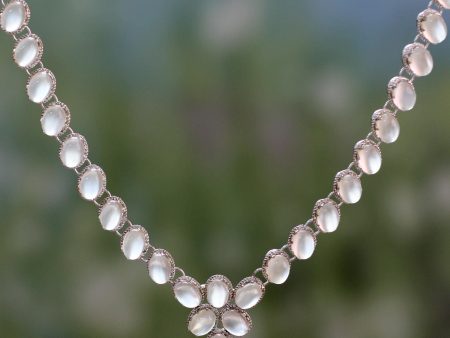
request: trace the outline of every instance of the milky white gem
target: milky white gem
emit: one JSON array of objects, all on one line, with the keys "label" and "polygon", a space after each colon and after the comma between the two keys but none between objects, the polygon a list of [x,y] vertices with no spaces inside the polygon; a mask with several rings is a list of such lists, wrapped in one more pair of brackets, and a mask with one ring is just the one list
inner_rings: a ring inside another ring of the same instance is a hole
[{"label": "milky white gem", "polygon": [[12,1],[7,4],[1,14],[0,23],[2,29],[9,33],[13,33],[19,30],[23,27],[28,23],[29,15],[29,10],[28,6],[24,1],[16,0],[17,1]]},{"label": "milky white gem", "polygon": [[115,231],[119,229],[123,225],[124,221],[124,215],[126,212],[126,208],[123,202],[119,198],[113,197],[115,198],[109,198],[106,202],[102,207],[99,214],[99,219],[102,226],[104,230],[111,231]]},{"label": "milky white gem", "polygon": [[209,335],[208,338],[228,338],[230,337],[228,333],[226,333],[226,331],[221,330],[221,332],[216,333],[214,332]]},{"label": "milky white gem", "polygon": [[446,9],[450,9],[450,0],[438,0],[439,4],[444,8]]},{"label": "milky white gem", "polygon": [[355,173],[349,170],[344,171],[340,172],[336,175],[335,182],[335,191],[340,198],[344,203],[351,204],[357,203],[360,199],[362,195],[362,188],[360,180]]},{"label": "milky white gem", "polygon": [[277,284],[282,284],[288,279],[290,272],[290,264],[289,257],[283,251],[279,250],[271,250],[266,256],[263,265],[263,273],[266,278],[270,283]]},{"label": "milky white gem", "polygon": [[354,155],[357,165],[365,174],[372,175],[377,173],[381,169],[382,159],[381,152],[378,146],[373,142],[366,140],[364,140],[357,143],[355,147],[355,155]]},{"label": "milky white gem", "polygon": [[427,9],[419,14],[418,18],[418,22],[419,30],[424,37],[432,44],[436,44],[440,43],[446,39],[447,33],[447,26],[444,19],[439,12],[431,9]]},{"label": "milky white gem", "polygon": [[402,111],[408,111],[414,108],[416,101],[416,93],[413,85],[406,78],[402,77],[394,77],[389,83],[388,88],[388,92],[390,97],[397,108]]},{"label": "milky white gem", "polygon": [[37,64],[40,60],[42,53],[42,49],[43,47],[41,39],[35,35],[30,35],[18,41],[18,42],[14,50],[13,56],[15,61],[18,66],[24,68],[28,68],[32,67]]},{"label": "milky white gem", "polygon": [[251,328],[251,324],[245,316],[237,310],[232,309],[227,311],[222,314],[222,319],[223,327],[231,334],[238,337],[244,336],[249,332]]},{"label": "milky white gem", "polygon": [[245,279],[236,287],[235,296],[235,303],[239,308],[244,309],[249,309],[257,305],[263,296],[264,292],[263,284],[259,281],[258,283],[256,278],[251,278]]},{"label": "milky white gem", "polygon": [[144,254],[148,247],[148,236],[147,232],[143,227],[139,226],[134,226],[130,228],[123,234],[121,242],[121,249],[126,258],[130,260],[135,260],[140,258]]},{"label": "milky white gem", "polygon": [[335,202],[329,199],[325,199],[317,202],[314,211],[314,218],[315,222],[322,232],[328,233],[333,232],[337,229],[340,221],[340,212],[338,207]]},{"label": "milky white gem", "polygon": [[406,67],[416,76],[425,76],[431,73],[433,66],[433,59],[431,54],[429,50],[423,45],[419,43],[408,44],[404,49],[403,54],[403,62]]},{"label": "milky white gem", "polygon": [[194,310],[196,314],[191,314],[189,319],[188,328],[189,331],[196,336],[203,336],[211,332],[214,327],[216,323],[217,319],[215,312],[210,308],[206,307],[198,310]]},{"label": "milky white gem", "polygon": [[173,289],[176,298],[180,304],[188,308],[194,308],[200,305],[202,298],[202,294],[200,289],[200,285],[196,281],[191,278],[187,278],[181,277],[175,283]]},{"label": "milky white gem", "polygon": [[382,142],[387,143],[391,143],[395,142],[398,138],[400,133],[400,126],[398,121],[396,117],[390,111],[381,109],[374,112],[372,120],[373,120],[373,129],[376,135]]},{"label": "milky white gem", "polygon": [[84,137],[78,134],[72,134],[67,137],[63,142],[60,149],[60,158],[64,166],[71,168],[76,168],[84,163],[88,155],[88,150],[87,143]]},{"label": "milky white gem", "polygon": [[56,84],[55,79],[53,75],[49,70],[45,69],[41,69],[31,76],[28,82],[27,87],[27,93],[30,100],[35,103],[42,103],[48,100],[54,92]]},{"label": "milky white gem", "polygon": [[174,274],[174,263],[172,258],[168,252],[161,249],[157,249],[152,255],[148,263],[148,270],[150,278],[156,283],[161,285],[166,283],[170,281]]},{"label": "milky white gem", "polygon": [[316,244],[316,240],[314,235],[310,229],[302,226],[297,226],[299,227],[294,228],[290,235],[289,242],[291,252],[295,255],[298,259],[303,260],[310,258],[314,252]]},{"label": "milky white gem", "polygon": [[106,178],[104,173],[101,168],[95,165],[91,165],[84,170],[79,179],[78,185],[78,189],[82,197],[87,200],[94,200],[101,196],[105,190],[106,182]]},{"label": "milky white gem", "polygon": [[206,290],[207,300],[210,304],[216,308],[220,308],[227,304],[230,296],[230,285],[229,281],[222,276],[214,276],[210,278],[206,284]]},{"label": "milky white gem", "polygon": [[55,104],[45,109],[42,115],[41,120],[41,126],[44,133],[49,136],[56,136],[60,134],[66,128],[69,123],[70,117],[67,107],[60,104]]}]

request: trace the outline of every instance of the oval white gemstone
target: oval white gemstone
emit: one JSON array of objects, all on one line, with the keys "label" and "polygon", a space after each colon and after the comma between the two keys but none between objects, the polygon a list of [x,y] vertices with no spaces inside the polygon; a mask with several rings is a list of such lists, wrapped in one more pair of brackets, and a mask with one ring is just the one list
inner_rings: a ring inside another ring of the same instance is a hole
[{"label": "oval white gemstone", "polygon": [[418,20],[419,30],[422,34],[430,43],[435,44],[442,43],[440,42],[444,41],[447,35],[447,26],[443,18],[440,13],[432,9],[428,9],[419,14]]},{"label": "oval white gemstone", "polygon": [[179,303],[184,306],[188,308],[194,308],[200,305],[202,298],[202,294],[199,287],[198,283],[191,279],[180,278],[175,284],[173,288],[175,296]]},{"label": "oval white gemstone", "polygon": [[403,53],[403,61],[406,67],[408,67],[413,74],[417,76],[425,76],[431,73],[433,66],[433,59],[431,54],[429,50],[423,45],[419,43],[415,43],[405,46]]},{"label": "oval white gemstone", "polygon": [[99,219],[102,226],[104,230],[113,231],[117,230],[122,226],[123,222],[123,215],[125,211],[124,205],[122,201],[116,198],[112,199],[109,199],[102,207],[99,214]]},{"label": "oval white gemstone", "polygon": [[315,221],[317,225],[323,232],[327,233],[334,232],[338,227],[340,220],[340,214],[337,204],[330,200],[324,200],[320,201],[316,204],[315,213]]},{"label": "oval white gemstone", "polygon": [[263,295],[264,291],[262,287],[263,286],[256,282],[250,282],[236,288],[235,297],[235,303],[239,308],[244,309],[249,309],[255,306],[261,299]]},{"label": "oval white gemstone", "polygon": [[438,0],[439,4],[444,8],[446,9],[450,9],[450,0]]},{"label": "oval white gemstone", "polygon": [[1,14],[0,22],[2,29],[9,33],[13,33],[17,31],[27,24],[29,15],[29,9],[24,1],[10,1],[5,7]]},{"label": "oval white gemstone", "polygon": [[390,111],[382,110],[378,110],[374,113],[373,118],[374,124],[373,124],[376,135],[382,142],[387,143],[391,143],[395,142],[398,138],[400,133],[400,127],[399,123],[397,119]]},{"label": "oval white gemstone", "polygon": [[140,258],[144,254],[147,249],[148,243],[148,235],[146,231],[143,227],[138,226],[134,226],[126,231],[123,235],[121,243],[121,249],[126,258],[130,260],[135,260]]},{"label": "oval white gemstone", "polygon": [[350,171],[339,172],[336,178],[336,191],[338,195],[344,203],[351,204],[357,203],[360,199],[362,195],[362,188],[360,180],[354,172]]},{"label": "oval white gemstone", "polygon": [[209,303],[216,308],[220,308],[227,304],[230,294],[230,290],[228,285],[225,281],[219,280],[214,280],[207,283],[207,299]]},{"label": "oval white gemstone", "polygon": [[106,184],[106,179],[104,174],[102,170],[98,167],[94,165],[90,165],[92,166],[87,167],[80,177],[78,185],[79,193],[80,191],[81,196],[87,200],[95,200],[103,194]]},{"label": "oval white gemstone", "polygon": [[263,271],[264,275],[269,282],[275,284],[282,284],[288,279],[290,272],[290,264],[289,257],[280,250],[269,251],[266,257],[264,264]]},{"label": "oval white gemstone", "polygon": [[415,105],[416,101],[416,93],[414,87],[406,78],[400,77],[395,77],[389,82],[388,88],[389,94],[393,102],[398,109],[402,111],[408,111],[412,109]]},{"label": "oval white gemstone", "polygon": [[56,136],[60,134],[65,129],[69,122],[69,114],[67,109],[59,104],[55,104],[47,108],[43,113],[41,119],[41,126],[44,133],[49,136]]},{"label": "oval white gemstone", "polygon": [[149,275],[154,282],[158,284],[165,284],[170,281],[174,273],[174,264],[172,259],[169,253],[164,250],[159,249],[154,252],[151,257],[148,263],[148,269]]},{"label": "oval white gemstone", "polygon": [[231,334],[238,337],[246,335],[251,329],[251,324],[239,311],[235,310],[228,310],[222,314],[222,323],[224,328]]},{"label": "oval white gemstone", "polygon": [[203,336],[209,333],[213,329],[215,325],[217,320],[216,315],[213,310],[209,308],[205,308],[200,310],[190,317],[188,325],[188,330],[196,336]]},{"label": "oval white gemstone", "polygon": [[35,35],[31,35],[20,40],[17,44],[14,50],[14,59],[16,63],[19,67],[26,68],[32,67],[40,60],[42,52],[42,43],[40,39]]},{"label": "oval white gemstone", "polygon": [[380,170],[382,162],[382,158],[381,153],[379,147],[375,143],[368,141],[359,141],[355,147],[355,159],[356,157],[358,167],[366,174],[370,175],[375,174]]},{"label": "oval white gemstone", "polygon": [[42,103],[49,99],[54,92],[55,86],[55,79],[52,73],[49,70],[43,69],[37,72],[31,76],[28,82],[27,87],[27,93],[31,101],[35,103]]},{"label": "oval white gemstone", "polygon": [[301,226],[297,226],[292,232],[289,242],[291,251],[298,259],[303,260],[310,258],[314,252],[316,244],[316,242],[313,232]]},{"label": "oval white gemstone", "polygon": [[64,166],[71,168],[76,168],[83,164],[86,159],[88,154],[88,150],[86,141],[84,137],[78,134],[72,134],[65,139],[62,144],[60,150],[60,158]]}]

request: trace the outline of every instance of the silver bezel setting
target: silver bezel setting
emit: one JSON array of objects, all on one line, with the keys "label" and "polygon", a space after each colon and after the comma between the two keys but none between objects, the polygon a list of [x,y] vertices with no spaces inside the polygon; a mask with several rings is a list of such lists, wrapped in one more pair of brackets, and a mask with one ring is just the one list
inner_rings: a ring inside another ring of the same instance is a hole
[{"label": "silver bezel setting", "polygon": [[187,320],[187,326],[189,326],[190,322],[195,315],[204,310],[210,310],[215,314],[216,318],[214,327],[206,334],[211,334],[209,333],[214,332],[218,322],[220,319],[220,314],[217,310],[217,309],[212,306],[208,304],[201,304],[193,309],[190,313]]},{"label": "silver bezel setting", "polygon": [[274,284],[276,283],[271,282],[269,279],[267,271],[268,265],[271,259],[277,256],[282,256],[286,259],[289,264],[290,268],[291,267],[291,263],[289,255],[284,251],[279,249],[273,249],[269,251],[268,251],[263,261],[262,268],[262,273],[265,279],[270,283]]},{"label": "silver bezel setting", "polygon": [[[96,200],[103,195],[106,190],[106,186],[107,180],[106,175],[102,168],[95,164],[90,164],[82,171],[78,178],[78,190],[82,198],[89,201],[94,201]],[[98,173],[100,176],[102,185],[100,190],[97,196],[93,199],[86,199],[82,194],[80,189],[80,185],[82,181],[85,174],[90,171],[94,171]]]},{"label": "silver bezel setting", "polygon": [[243,318],[247,321],[249,330],[247,331],[249,332],[251,331],[253,327],[253,323],[251,318],[249,314],[244,310],[234,305],[226,305],[220,312],[220,321],[224,329],[224,330],[228,332],[223,324],[223,317],[227,312],[234,311],[238,312]]},{"label": "silver bezel setting", "polygon": [[[43,54],[44,48],[43,43],[40,37],[35,34],[32,33],[18,40],[17,41],[13,50],[13,58],[17,66],[23,69],[30,69],[34,67],[41,61]],[[36,40],[38,48],[37,54],[35,59],[32,63],[27,66],[23,67],[18,64],[16,57],[16,50],[19,44],[24,40],[31,38],[35,40]]]},{"label": "silver bezel setting", "polygon": [[389,82],[387,87],[387,91],[389,98],[392,102],[396,108],[403,111],[403,110],[396,106],[394,102],[395,96],[394,97],[394,92],[397,87],[401,82],[405,82],[409,84],[415,92],[415,88],[413,84],[408,78],[401,76],[394,76]]},{"label": "silver bezel setting", "polygon": [[24,7],[25,13],[25,17],[23,22],[20,27],[16,30],[11,32],[6,31],[2,26],[2,28],[5,32],[10,34],[13,35],[19,32],[25,28],[28,24],[30,20],[31,14],[30,8],[28,4],[23,0],[12,0],[5,4],[0,14],[0,17],[3,16],[4,12],[8,5],[9,5],[15,2],[20,4]]},{"label": "silver bezel setting", "polygon": [[426,20],[428,16],[433,15],[437,15],[441,17],[442,19],[442,16],[440,12],[436,10],[431,8],[428,8],[421,12],[420,12],[417,18],[417,30],[421,37],[426,41],[427,41],[432,44],[437,44],[430,41],[424,36],[422,27],[422,23]]},{"label": "silver bezel setting", "polygon": [[204,288],[202,288],[201,284],[194,278],[189,276],[183,275],[185,276],[181,276],[174,281],[172,283],[172,290],[174,295],[177,300],[175,290],[176,285],[180,283],[190,284],[197,288],[199,290],[201,298],[200,302],[204,302],[203,301],[205,297],[205,292]]},{"label": "silver bezel setting", "polygon": [[[261,295],[257,302],[251,307],[244,310],[247,310],[254,307],[259,304],[264,297],[266,289],[265,285],[264,284],[260,279],[255,276],[249,276],[240,281],[236,286],[233,292],[233,293],[232,297],[235,302],[236,295],[239,290],[240,289],[245,286],[249,284],[256,284],[260,287],[261,291]],[[239,309],[239,307],[236,303],[236,307],[238,307]]]},{"label": "silver bezel setting", "polygon": [[318,246],[317,245],[317,238],[315,233],[313,229],[309,227],[302,224],[298,225],[292,229],[289,235],[288,242],[289,249],[292,254],[298,259],[292,247],[294,242],[293,240],[294,236],[298,234],[301,231],[305,231],[309,232],[312,236],[314,241],[314,247]]},{"label": "silver bezel setting", "polygon": [[[214,275],[209,278],[208,279],[205,284],[205,294],[207,302],[208,300],[208,288],[210,283],[215,282],[217,281],[222,282],[227,286],[228,290],[228,298],[226,302],[226,305],[233,297],[233,286],[231,282],[226,276],[222,275]],[[212,304],[211,305],[214,307]]]},{"label": "silver bezel setting", "polygon": [[402,53],[402,58],[403,64],[410,74],[415,75],[413,76],[421,77],[425,76],[429,74],[420,75],[413,72],[413,71],[410,67],[411,61],[410,63],[410,58],[414,51],[418,49],[422,49],[426,51],[429,55],[431,58],[431,54],[429,51],[422,43],[415,42],[405,46]]},{"label": "silver bezel setting", "polygon": [[155,256],[161,256],[165,257],[168,261],[171,267],[171,269],[168,281],[166,283],[171,281],[174,277],[176,272],[175,267],[175,262],[172,256],[167,250],[163,249],[155,249],[150,256],[147,263],[147,271],[150,275],[150,265],[151,259]]},{"label": "silver bezel setting", "polygon": [[209,333],[207,337],[208,338],[214,338],[215,335],[222,335],[227,338],[231,338],[232,337],[226,330],[222,328],[223,329],[216,329]]},{"label": "silver bezel setting", "polygon": [[139,225],[132,225],[125,230],[121,236],[120,242],[121,250],[124,254],[125,255],[123,248],[124,244],[124,240],[127,234],[131,232],[132,231],[140,231],[144,233],[145,242],[143,251],[142,252],[140,256],[136,260],[141,258],[145,255],[148,250],[150,246],[150,244],[149,235],[147,231],[143,226]]},{"label": "silver bezel setting", "polygon": [[370,146],[376,148],[376,149],[380,156],[381,159],[382,157],[382,153],[380,148],[378,144],[371,140],[367,139],[364,139],[357,142],[354,147],[353,157],[354,163],[357,168],[363,172],[368,175],[372,175],[371,174],[364,172],[360,166],[359,165],[359,156],[358,152],[359,150],[363,150],[365,147]]},{"label": "silver bezel setting", "polygon": [[323,233],[328,233],[324,231],[323,231],[319,224],[318,223],[318,215],[320,210],[324,205],[328,204],[332,204],[336,209],[338,212],[340,218],[341,216],[341,211],[339,205],[333,200],[329,198],[325,198],[317,201],[313,209],[313,213],[312,215],[313,221],[319,231]]},{"label": "silver bezel setting", "polygon": [[[89,153],[89,149],[88,144],[85,138],[85,137],[80,134],[76,133],[72,133],[65,137],[61,144],[59,148],[59,156],[61,161],[66,168],[73,169],[81,168],[88,158]],[[83,150],[82,159],[79,164],[75,167],[68,167],[62,162],[61,158],[61,154],[63,150],[65,143],[72,137],[80,138],[79,139],[82,144]]]},{"label": "silver bezel setting", "polygon": [[[69,128],[71,120],[71,114],[69,108],[63,103],[58,101],[53,103],[46,107],[45,108],[41,114],[41,123],[48,109],[53,108],[56,106],[58,106],[62,108],[66,115],[65,123],[63,128],[58,135],[52,136],[53,137],[57,137],[65,133],[65,131]],[[85,139],[84,140],[87,148],[87,143]],[[44,133],[46,132],[43,133],[48,136],[50,136]]]},{"label": "silver bezel setting", "polygon": [[[56,89],[56,79],[54,75],[49,69],[45,68],[39,68],[29,76],[26,86],[27,94],[31,102],[38,104],[43,104],[49,101],[55,93]],[[39,73],[41,72],[45,72],[51,79],[51,86],[50,90],[48,94],[43,101],[39,102],[32,101],[28,94],[28,91],[30,83],[33,77]]]},{"label": "silver bezel setting", "polygon": [[339,192],[339,183],[344,177],[349,175],[359,180],[360,182],[360,177],[353,171],[349,169],[345,169],[337,173],[334,180],[333,186],[333,190],[334,194],[338,197],[341,202],[345,203],[345,202],[342,198]]},{"label": "silver bezel setting", "polygon": [[105,201],[102,206],[98,209],[98,216],[100,217],[101,214],[104,208],[108,204],[112,202],[119,204],[121,211],[121,215],[119,224],[116,228],[109,230],[102,227],[104,230],[109,231],[115,231],[119,230],[123,227],[127,220],[127,209],[126,205],[121,198],[120,198],[116,196],[109,196]]}]

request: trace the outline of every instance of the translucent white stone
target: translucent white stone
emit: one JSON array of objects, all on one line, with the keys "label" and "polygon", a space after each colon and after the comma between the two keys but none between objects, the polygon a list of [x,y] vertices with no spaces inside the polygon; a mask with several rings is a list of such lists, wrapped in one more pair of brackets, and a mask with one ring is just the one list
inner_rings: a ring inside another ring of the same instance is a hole
[{"label": "translucent white stone", "polygon": [[220,308],[227,304],[229,299],[231,290],[230,283],[225,277],[221,276],[213,276],[206,284],[206,288],[207,300],[210,304],[216,308]]},{"label": "translucent white stone", "polygon": [[9,33],[13,33],[19,30],[23,27],[28,23],[29,15],[29,9],[27,5],[24,1],[16,0],[17,1],[12,1],[7,4],[1,14],[0,23],[2,29]]},{"label": "translucent white stone", "polygon": [[84,137],[78,134],[72,134],[66,138],[63,142],[61,146],[59,155],[63,165],[69,168],[76,168],[84,163],[88,155],[88,150],[87,143]]},{"label": "translucent white stone", "polygon": [[360,180],[354,172],[347,170],[349,171],[344,171],[339,173],[336,177],[335,190],[337,194],[341,199],[344,203],[351,204],[357,203],[360,199],[362,195],[362,188]]},{"label": "translucent white stone", "polygon": [[404,49],[403,54],[403,61],[405,66],[409,68],[412,73],[417,76],[425,76],[431,73],[433,66],[433,59],[431,54],[429,50],[423,45],[419,43],[408,44]]},{"label": "translucent white stone", "polygon": [[391,143],[395,142],[398,138],[400,133],[400,127],[399,123],[397,119],[390,111],[384,110],[376,110],[373,115],[373,128],[377,136],[382,142],[387,143]]},{"label": "translucent white stone", "polygon": [[203,336],[211,332],[214,327],[216,323],[217,318],[215,312],[210,308],[203,308],[191,315],[189,319],[188,328],[189,331],[196,336]]},{"label": "translucent white stone", "polygon": [[428,9],[419,14],[418,19],[419,30],[422,34],[430,43],[435,44],[442,43],[440,42],[444,41],[447,35],[447,26],[443,18],[440,13],[432,9]]},{"label": "translucent white stone", "polygon": [[54,92],[56,83],[53,74],[49,70],[43,69],[30,76],[27,86],[27,93],[31,101],[35,103],[42,103],[49,99]]},{"label": "translucent white stone", "polygon": [[126,258],[130,260],[135,260],[140,258],[144,254],[148,247],[148,236],[147,232],[143,227],[139,226],[134,226],[130,228],[123,234],[121,242],[121,249]]},{"label": "translucent white stone", "polygon": [[338,206],[333,201],[328,199],[324,199],[317,202],[314,211],[314,220],[317,225],[323,232],[327,233],[334,232],[338,227],[340,220],[340,214]]},{"label": "translucent white stone", "polygon": [[78,185],[78,189],[82,197],[87,200],[95,200],[103,194],[106,184],[106,178],[104,172],[98,167],[94,165],[91,165],[83,172],[79,179]]},{"label": "translucent white stone", "polygon": [[26,68],[32,67],[37,64],[40,60],[42,53],[42,43],[40,39],[35,35],[31,35],[24,38],[19,41],[15,47],[13,56],[16,63],[19,67]]},{"label": "translucent white stone", "polygon": [[438,0],[439,4],[444,8],[446,9],[450,9],[450,0]]},{"label": "translucent white stone", "polygon": [[207,337],[209,338],[226,338],[231,337],[225,332],[221,332],[217,333],[212,333],[212,334]]},{"label": "translucent white stone", "polygon": [[168,283],[174,274],[174,262],[172,258],[168,252],[161,249],[157,249],[152,255],[148,263],[148,270],[150,278],[156,283],[161,285]]},{"label": "translucent white stone", "polygon": [[310,258],[314,252],[316,244],[316,240],[314,235],[311,230],[302,226],[298,226],[292,231],[289,240],[290,247],[291,251],[298,259],[303,260]]},{"label": "translucent white stone", "polygon": [[176,298],[180,304],[188,308],[194,308],[200,305],[202,298],[202,294],[200,289],[200,285],[196,281],[189,277],[185,278],[181,277],[175,283],[173,289]]},{"label": "translucent white stone", "polygon": [[116,197],[112,198],[109,198],[106,202],[102,207],[99,214],[99,219],[102,226],[104,230],[111,231],[115,231],[119,229],[123,224],[125,216],[126,210],[125,203],[124,205],[123,201]]},{"label": "translucent white stone", "polygon": [[238,337],[244,336],[249,332],[251,328],[251,324],[245,316],[237,310],[232,309],[227,311],[222,314],[222,323],[224,328],[231,334]]},{"label": "translucent white stone", "polygon": [[365,140],[357,143],[355,147],[355,159],[359,168],[366,174],[371,175],[375,174],[381,169],[382,159],[381,152],[378,146],[374,143],[370,141]]},{"label": "translucent white stone", "polygon": [[55,136],[59,135],[63,131],[64,131],[66,127],[69,123],[70,116],[68,111],[66,107],[59,104],[54,104],[47,108],[43,113],[41,119],[41,126],[44,133],[49,136]]},{"label": "translucent white stone", "polygon": [[235,303],[239,308],[244,309],[249,309],[253,307],[258,304],[262,297],[263,297],[264,291],[262,283],[256,281],[256,279],[251,278],[249,279],[245,279],[236,287],[235,296]]},{"label": "translucent white stone", "polygon": [[393,102],[398,109],[402,111],[408,111],[412,109],[415,105],[416,101],[416,93],[413,85],[406,78],[402,77],[395,77],[389,82],[388,89],[389,94]]},{"label": "translucent white stone", "polygon": [[263,265],[263,271],[264,275],[269,282],[275,284],[282,284],[288,279],[290,272],[290,264],[289,257],[284,253],[280,250],[271,250],[266,256]]}]

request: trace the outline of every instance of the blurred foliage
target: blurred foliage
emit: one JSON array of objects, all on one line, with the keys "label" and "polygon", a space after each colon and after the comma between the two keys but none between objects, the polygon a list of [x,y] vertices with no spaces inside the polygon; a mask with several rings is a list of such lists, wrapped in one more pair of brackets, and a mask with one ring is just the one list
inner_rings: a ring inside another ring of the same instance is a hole
[{"label": "blurred foliage", "polygon": [[[147,226],[153,243],[172,252],[178,264],[201,282],[216,273],[224,273],[236,283],[260,264],[266,251],[282,244],[291,228],[309,218],[314,201],[328,194],[335,173],[349,164],[353,143],[367,134],[371,114],[384,103],[386,82],[400,69],[399,52],[415,35],[415,16],[427,5],[423,0],[371,1],[278,1],[250,0],[78,1],[29,0],[32,11],[31,28],[45,40],[45,62],[58,78],[58,97],[71,108],[73,128],[88,137],[92,160],[107,171],[109,190],[125,199],[133,222]],[[291,279],[282,287],[270,287],[264,302],[251,312],[255,329],[248,337],[269,338],[321,337],[372,338],[449,337],[450,293],[450,94],[450,46],[448,42],[432,47],[436,70],[428,77],[417,81],[418,103],[413,111],[400,114],[401,136],[397,143],[383,147],[383,169],[377,176],[364,178],[364,196],[357,206],[344,208],[339,232],[321,237],[313,259],[293,265]],[[0,37],[0,215],[0,337],[188,337],[185,322],[189,311],[178,306],[169,287],[155,287],[141,264],[124,261],[116,237],[100,230],[94,207],[78,198],[74,173],[62,168],[57,157],[57,143],[40,133],[39,108],[27,101],[24,91],[25,76],[10,60],[12,40],[3,33]]]}]

